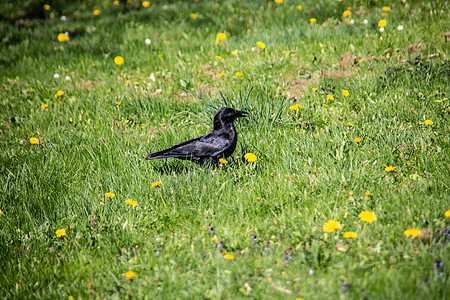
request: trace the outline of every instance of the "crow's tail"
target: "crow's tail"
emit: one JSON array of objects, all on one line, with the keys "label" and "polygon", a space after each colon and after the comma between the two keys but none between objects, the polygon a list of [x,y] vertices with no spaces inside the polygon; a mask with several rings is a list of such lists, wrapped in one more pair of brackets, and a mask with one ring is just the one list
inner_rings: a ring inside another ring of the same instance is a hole
[{"label": "crow's tail", "polygon": [[170,155],[166,155],[167,151],[167,150],[164,151],[156,152],[148,154],[145,159],[150,160],[155,159],[159,159],[172,157],[174,157]]}]

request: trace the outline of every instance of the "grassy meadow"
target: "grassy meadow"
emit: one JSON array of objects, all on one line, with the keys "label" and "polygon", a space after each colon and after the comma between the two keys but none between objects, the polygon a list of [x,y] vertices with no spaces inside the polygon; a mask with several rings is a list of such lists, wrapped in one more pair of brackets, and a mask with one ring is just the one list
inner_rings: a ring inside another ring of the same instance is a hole
[{"label": "grassy meadow", "polygon": [[[0,4],[0,299],[204,299],[450,299],[450,17],[448,1],[292,1],[206,1],[94,1],[5,1]],[[214,168],[174,159],[147,161],[145,155],[210,132],[215,111],[226,105],[250,113],[235,122],[239,134],[238,147],[227,163]],[[258,159],[249,163],[243,155],[253,153]]]}]

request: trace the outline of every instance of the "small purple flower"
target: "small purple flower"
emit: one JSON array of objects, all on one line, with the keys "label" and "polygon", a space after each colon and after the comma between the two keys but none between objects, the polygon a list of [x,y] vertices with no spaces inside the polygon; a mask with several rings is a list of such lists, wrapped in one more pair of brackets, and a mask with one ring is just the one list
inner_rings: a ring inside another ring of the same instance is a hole
[{"label": "small purple flower", "polygon": [[434,265],[437,269],[441,269],[443,266],[443,262],[437,259],[434,260]]},{"label": "small purple flower", "polygon": [[209,231],[212,235],[214,233],[214,229],[215,228],[211,227],[210,226]]},{"label": "small purple flower", "polygon": [[160,254],[160,250],[158,250],[155,252],[156,253],[154,254],[158,256]]},{"label": "small purple flower", "polygon": [[349,282],[348,281],[344,281],[343,285],[342,286],[342,290],[346,291],[350,289],[351,286]]}]

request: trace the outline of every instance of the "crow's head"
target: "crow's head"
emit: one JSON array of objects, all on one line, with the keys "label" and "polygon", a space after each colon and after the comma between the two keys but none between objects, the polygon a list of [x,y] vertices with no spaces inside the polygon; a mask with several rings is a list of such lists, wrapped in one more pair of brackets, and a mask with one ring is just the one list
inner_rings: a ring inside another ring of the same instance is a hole
[{"label": "crow's head", "polygon": [[228,107],[224,107],[219,110],[216,114],[214,118],[214,128],[217,129],[227,123],[232,123],[236,118],[241,117],[245,117],[248,113],[244,111],[235,110],[235,109]]}]

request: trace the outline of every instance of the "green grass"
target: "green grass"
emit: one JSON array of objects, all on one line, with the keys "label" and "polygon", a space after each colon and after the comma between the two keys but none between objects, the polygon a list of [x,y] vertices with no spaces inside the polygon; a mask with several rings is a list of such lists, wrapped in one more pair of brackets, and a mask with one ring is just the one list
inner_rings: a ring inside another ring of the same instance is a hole
[{"label": "green grass", "polygon": [[[0,3],[0,162],[0,264],[0,298],[128,298],[303,299],[449,299],[450,281],[449,220],[443,214],[450,209],[450,131],[450,85],[449,38],[444,35],[450,26],[448,4],[442,1],[415,3],[376,1],[285,1],[281,4],[252,1],[212,1],[155,1],[146,9],[137,1],[115,6],[112,1],[87,1],[70,4],[54,0],[49,11],[44,11],[42,1]],[[211,131],[213,114],[224,105],[251,112],[247,118],[238,120],[239,144],[228,164],[214,169],[175,159],[144,161],[145,155]],[[332,234],[323,232],[323,225],[329,220],[337,220],[344,226]],[[378,219],[371,223],[361,221],[357,214],[366,210],[373,212]],[[403,232],[416,227],[423,233],[417,238],[406,237]],[[353,24],[343,21],[342,11],[351,8]],[[71,40],[63,43],[57,41],[58,34],[68,31]],[[258,161],[248,164],[243,156],[250,152],[256,154]],[[384,32],[379,32],[377,24],[382,18],[388,21]],[[222,31],[228,36],[221,46],[215,36]],[[345,231],[357,232],[355,240],[342,238]],[[112,62],[116,56],[123,56],[125,63],[119,67]],[[129,269],[137,273],[131,282],[124,275]],[[125,204],[128,198],[138,202],[134,209]],[[55,232],[65,228],[67,235],[59,239]],[[257,40],[265,43],[265,50],[255,49]],[[392,10],[383,17],[381,8],[387,5]],[[294,103],[303,105],[297,112],[289,109]],[[159,179],[163,182],[157,189],[150,186]],[[38,146],[30,143],[31,136],[40,140]],[[102,202],[107,191],[116,195]],[[385,172],[385,166],[396,166],[393,172]],[[65,92],[61,98],[54,98],[58,90]],[[309,24],[309,18],[317,18],[317,24]],[[238,59],[230,53],[240,49]],[[94,17],[94,8],[102,12]],[[223,254],[234,255],[228,261]]]}]

